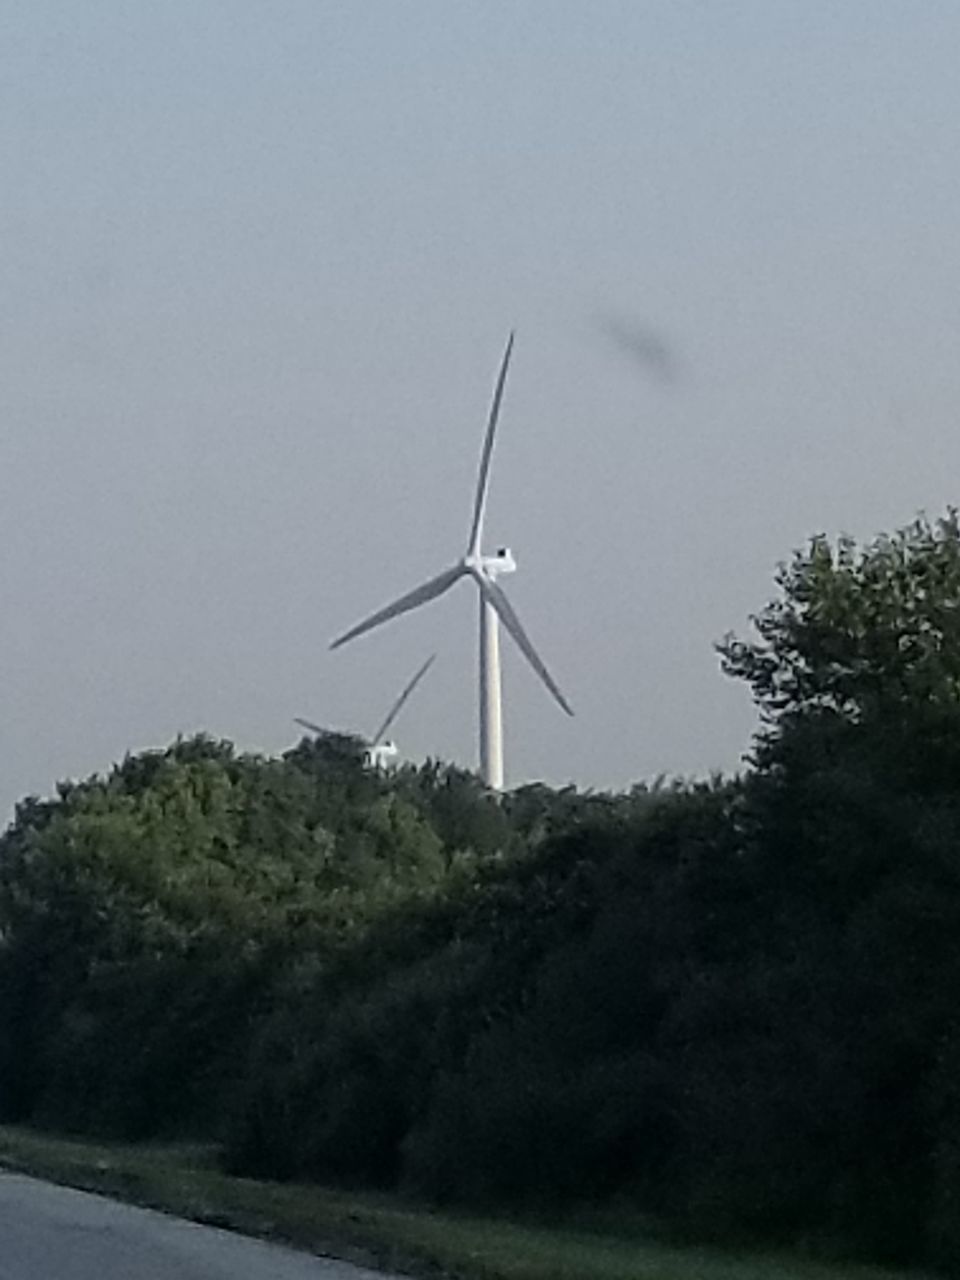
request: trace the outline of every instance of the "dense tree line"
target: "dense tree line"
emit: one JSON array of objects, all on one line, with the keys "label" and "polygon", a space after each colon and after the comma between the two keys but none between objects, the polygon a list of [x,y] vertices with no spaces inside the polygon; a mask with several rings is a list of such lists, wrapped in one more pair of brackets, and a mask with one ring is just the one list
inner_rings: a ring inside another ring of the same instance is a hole
[{"label": "dense tree line", "polygon": [[229,744],[199,737],[126,759],[107,776],[62,786],[52,801],[25,800],[0,842],[0,1111],[5,1118],[136,1138],[188,1133],[220,1138],[229,1166],[244,1172],[400,1188],[442,1202],[540,1207],[622,1199],[690,1234],[800,1239],[888,1259],[954,1264],[960,1256],[960,563],[960,529],[953,514],[935,525],[922,521],[864,548],[817,539],[779,570],[777,596],[754,620],[754,636],[719,645],[723,668],[752,686],[761,721],[750,766],[739,779],[639,787],[615,796],[529,786],[494,800],[470,774],[434,763],[382,775],[365,767],[361,742],[333,734],[305,740],[279,760],[237,754]]}]

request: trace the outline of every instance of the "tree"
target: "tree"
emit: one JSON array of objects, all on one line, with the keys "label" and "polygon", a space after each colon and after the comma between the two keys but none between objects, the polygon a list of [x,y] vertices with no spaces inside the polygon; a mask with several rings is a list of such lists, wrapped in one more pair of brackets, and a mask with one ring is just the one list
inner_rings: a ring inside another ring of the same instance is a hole
[{"label": "tree", "polygon": [[860,551],[851,537],[841,537],[834,549],[822,534],[780,568],[776,579],[782,595],[753,618],[759,641],[743,641],[729,634],[719,646],[725,672],[749,681],[766,724],[807,712],[826,710],[855,722],[880,707],[898,703],[940,703],[954,707],[960,705],[960,523],[953,509],[933,525],[923,518],[889,536],[882,536]]},{"label": "tree", "polygon": [[[935,1227],[941,1242],[958,1239],[953,1148],[934,1142],[929,1116],[939,1110],[953,1122],[953,1094],[937,1064],[955,1025],[954,995],[960,972],[955,941],[960,917],[960,534],[956,511],[935,522],[923,518],[860,549],[851,538],[816,538],[777,573],[778,597],[753,619],[757,635],[748,642],[729,635],[719,647],[725,671],[750,683],[762,717],[743,815],[751,873],[772,933],[765,963],[778,1027],[773,1041],[778,1077],[792,1080],[788,1098],[816,1098],[818,1115],[834,1115],[826,1129],[809,1128],[810,1150],[830,1151],[840,1178],[810,1163],[827,1195],[836,1229],[877,1257],[906,1258],[927,1229],[931,1200],[939,1206]],[[783,1150],[803,1166],[799,1125]],[[777,1122],[765,1120],[768,1152],[776,1146]]]},{"label": "tree", "polygon": [[857,740],[864,745],[869,733],[890,759],[906,749],[915,775],[923,773],[931,780],[955,777],[960,766],[960,522],[954,509],[934,524],[922,517],[891,535],[880,536],[861,550],[850,537],[841,537],[834,548],[822,534],[780,568],[776,579],[781,594],[752,619],[758,637],[747,641],[729,634],[718,647],[725,673],[748,681],[761,713],[757,761],[762,766],[791,755],[823,754],[826,744],[845,740],[843,730],[860,728]]}]

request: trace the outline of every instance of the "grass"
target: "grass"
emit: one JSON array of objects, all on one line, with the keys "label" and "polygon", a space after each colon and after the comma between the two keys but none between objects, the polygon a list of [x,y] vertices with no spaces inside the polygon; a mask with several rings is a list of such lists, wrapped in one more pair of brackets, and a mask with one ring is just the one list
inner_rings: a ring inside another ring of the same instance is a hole
[{"label": "grass", "polygon": [[11,1127],[0,1127],[0,1165],[45,1179],[106,1194],[188,1218],[264,1237],[283,1240],[311,1251],[420,1276],[443,1275],[469,1280],[892,1280],[920,1280],[919,1273],[894,1273],[871,1267],[826,1265],[794,1258],[667,1245],[639,1235],[635,1221],[611,1217],[562,1226],[436,1212],[393,1197],[342,1192],[314,1186],[278,1184],[228,1176],[219,1171],[214,1148],[191,1145],[140,1146],[83,1142]]}]

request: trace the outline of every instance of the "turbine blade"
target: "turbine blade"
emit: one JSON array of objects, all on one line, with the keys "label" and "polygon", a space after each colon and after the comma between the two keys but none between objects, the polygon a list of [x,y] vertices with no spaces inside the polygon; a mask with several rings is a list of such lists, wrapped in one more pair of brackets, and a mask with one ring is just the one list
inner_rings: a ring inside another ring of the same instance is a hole
[{"label": "turbine blade", "polygon": [[405,704],[421,680],[435,660],[437,654],[432,654],[419,669],[405,687],[371,741],[371,747],[374,748],[379,744]]},{"label": "turbine blade", "polygon": [[320,726],[310,721],[295,716],[294,722],[311,732],[322,736],[326,731]]},{"label": "turbine blade", "polygon": [[483,529],[483,521],[489,477],[490,464],[494,439],[508,367],[514,342],[514,331],[510,332],[496,384],[486,433],[482,450],[472,525],[468,547],[468,552],[474,554],[479,552]]},{"label": "turbine blade", "polygon": [[501,587],[494,581],[481,576],[478,580],[483,597],[490,603],[522,652],[555,699],[568,715],[573,716],[573,711],[556,684],[526,633],[517,615]]},{"label": "turbine blade", "polygon": [[468,571],[462,564],[458,564],[375,613],[332,642],[330,648],[335,649],[356,637],[395,617],[431,600],[442,594]]}]

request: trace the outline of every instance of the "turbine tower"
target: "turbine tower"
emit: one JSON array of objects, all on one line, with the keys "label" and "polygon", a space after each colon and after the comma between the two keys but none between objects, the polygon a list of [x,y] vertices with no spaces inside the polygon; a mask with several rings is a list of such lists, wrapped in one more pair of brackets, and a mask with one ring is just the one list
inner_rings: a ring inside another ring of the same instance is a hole
[{"label": "turbine tower", "polygon": [[[415,689],[432,665],[436,658],[435,652],[422,665],[404,688],[370,742],[366,750],[366,763],[374,768],[384,768],[389,760],[397,757],[398,751],[396,743],[391,740],[385,740],[386,733]],[[324,735],[324,729],[317,723],[295,716],[294,722],[318,735]]]},{"label": "turbine tower", "polygon": [[501,548],[493,555],[482,554],[483,527],[493,444],[515,336],[511,331],[499,371],[482,450],[470,533],[465,554],[452,567],[365,619],[331,643],[332,650],[391,619],[441,596],[463,577],[471,577],[478,587],[480,606],[479,695],[480,773],[488,788],[497,792],[503,787],[503,759],[499,630],[501,621],[550,693],[568,715],[574,714],[530,640],[497,578],[516,570],[516,563],[509,548]]}]

